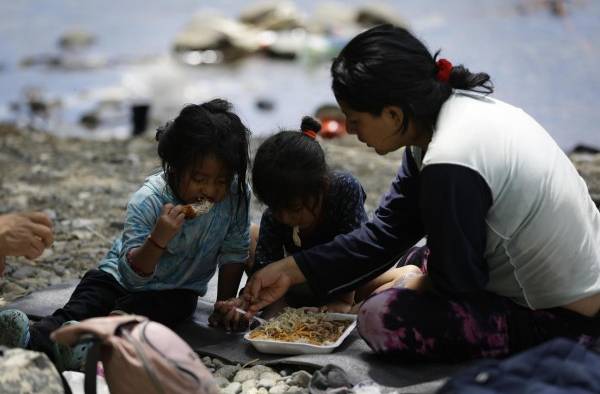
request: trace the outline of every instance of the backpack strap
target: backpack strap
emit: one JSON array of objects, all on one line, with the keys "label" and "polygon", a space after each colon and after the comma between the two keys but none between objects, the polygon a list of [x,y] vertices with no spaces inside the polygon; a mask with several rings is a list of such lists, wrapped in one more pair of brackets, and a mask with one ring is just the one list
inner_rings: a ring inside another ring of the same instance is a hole
[{"label": "backpack strap", "polygon": [[102,344],[98,338],[92,338],[88,340],[93,342],[92,346],[89,348],[84,369],[85,376],[84,381],[84,390],[85,394],[96,394],[97,380],[97,365],[100,360],[101,352],[101,348]]}]

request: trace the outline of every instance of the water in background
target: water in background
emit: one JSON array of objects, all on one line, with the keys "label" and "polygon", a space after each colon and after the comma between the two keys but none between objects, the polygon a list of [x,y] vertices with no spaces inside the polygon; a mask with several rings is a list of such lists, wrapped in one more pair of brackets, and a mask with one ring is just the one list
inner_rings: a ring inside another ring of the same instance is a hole
[{"label": "water in background", "polygon": [[[41,88],[47,97],[61,99],[63,106],[60,119],[50,129],[61,135],[84,135],[92,137],[126,136],[130,128],[117,112],[114,125],[90,131],[78,126],[79,117],[92,107],[99,97],[128,93],[129,97],[153,97],[152,117],[160,120],[174,116],[182,104],[202,101],[218,96],[228,98],[255,134],[269,133],[281,128],[298,127],[302,115],[313,113],[320,104],[333,101],[327,64],[309,67],[298,62],[251,58],[234,66],[200,67],[193,68],[177,65],[169,55],[172,40],[194,13],[209,7],[234,18],[249,2],[240,0],[205,2],[194,0],[85,0],[56,0],[50,1],[18,0],[0,2],[0,14],[4,17],[0,29],[0,121],[16,117],[9,104],[20,99],[26,87]],[[444,2],[433,0],[405,0],[385,3],[405,18],[414,32],[427,43],[431,50],[443,49],[442,55],[457,64],[462,62],[473,71],[485,71],[491,75],[496,86],[495,97],[521,107],[540,121],[564,149],[583,143],[600,146],[599,124],[600,74],[596,71],[600,60],[600,2],[591,0],[567,0],[567,15],[559,19],[542,6],[545,0],[455,0]],[[27,56],[56,52],[58,39],[63,32],[78,26],[94,34],[98,40],[92,51],[105,59],[129,58],[150,60],[140,62],[119,64],[94,70],[70,71],[40,67],[23,68],[18,64]],[[310,15],[319,2],[315,0],[296,1],[300,9]],[[258,99],[274,103],[273,111],[260,111],[256,105]],[[343,4],[353,6],[362,2],[347,0]]]}]

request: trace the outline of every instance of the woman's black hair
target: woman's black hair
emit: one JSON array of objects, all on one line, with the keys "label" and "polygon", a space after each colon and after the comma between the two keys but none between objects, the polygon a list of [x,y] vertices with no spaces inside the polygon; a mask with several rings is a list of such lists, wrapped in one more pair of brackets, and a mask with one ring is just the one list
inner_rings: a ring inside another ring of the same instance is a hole
[{"label": "woman's black hair", "polygon": [[228,101],[221,99],[216,99],[199,105],[194,104],[186,105],[175,119],[157,130],[156,137],[158,144],[158,154],[161,160],[167,183],[177,198],[181,199],[179,186],[185,173],[197,163],[206,157],[214,155],[216,159],[220,160],[231,173],[231,178],[237,180],[238,201],[243,201],[247,204],[248,190],[246,180],[246,174],[249,161],[249,138],[250,132],[237,115],[231,111],[232,106]]},{"label": "woman's black hair", "polygon": [[321,128],[320,122],[307,116],[302,119],[301,131],[281,131],[269,137],[260,145],[255,156],[252,171],[252,179],[253,191],[257,199],[275,211],[290,208],[293,203],[299,200],[306,206],[312,197],[314,205],[318,202],[318,198],[323,192],[329,183],[329,170],[325,160],[325,154],[319,143],[306,132],[311,131],[318,133]]},{"label": "woman's black hair", "polygon": [[337,100],[349,106],[353,110],[379,116],[385,106],[392,105],[399,106],[405,115],[401,130],[405,131],[411,119],[430,132],[435,125],[441,106],[449,97],[453,89],[462,89],[488,94],[493,92],[493,85],[487,73],[472,73],[462,65],[453,66],[448,82],[440,81],[435,77],[438,71],[436,63],[440,50],[433,57],[423,43],[403,28],[385,24],[370,29],[359,34],[348,43],[334,60],[331,67],[333,92]]}]

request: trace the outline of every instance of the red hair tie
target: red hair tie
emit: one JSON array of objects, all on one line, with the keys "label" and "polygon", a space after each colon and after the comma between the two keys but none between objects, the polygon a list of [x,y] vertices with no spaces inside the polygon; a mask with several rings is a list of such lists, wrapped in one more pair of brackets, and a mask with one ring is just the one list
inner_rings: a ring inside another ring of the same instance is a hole
[{"label": "red hair tie", "polygon": [[304,133],[303,134],[310,138],[314,140],[316,139],[317,133],[315,131],[311,130],[306,130],[302,132]]},{"label": "red hair tie", "polygon": [[448,82],[450,77],[451,72],[453,67],[452,63],[446,59],[441,58],[443,59],[439,59],[436,63],[438,71],[437,71],[436,75],[436,79],[441,82]]}]

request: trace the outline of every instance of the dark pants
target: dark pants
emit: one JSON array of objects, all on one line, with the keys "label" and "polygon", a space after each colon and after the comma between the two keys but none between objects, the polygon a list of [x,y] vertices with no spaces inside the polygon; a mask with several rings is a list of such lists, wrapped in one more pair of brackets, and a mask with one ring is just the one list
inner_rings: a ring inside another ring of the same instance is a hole
[{"label": "dark pants", "polygon": [[53,343],[49,337],[50,333],[66,322],[72,320],[79,321],[94,317],[107,316],[111,311],[118,310],[128,313],[145,316],[150,319],[171,327],[191,316],[196,309],[198,294],[191,290],[179,289],[156,291],[132,292],[128,291],[117,282],[112,275],[100,270],[94,269],[87,272],[72,294],[70,299],[64,307],[55,311],[51,316],[47,316],[30,326],[31,340],[28,348],[46,353],[49,357],[53,358]]}]

